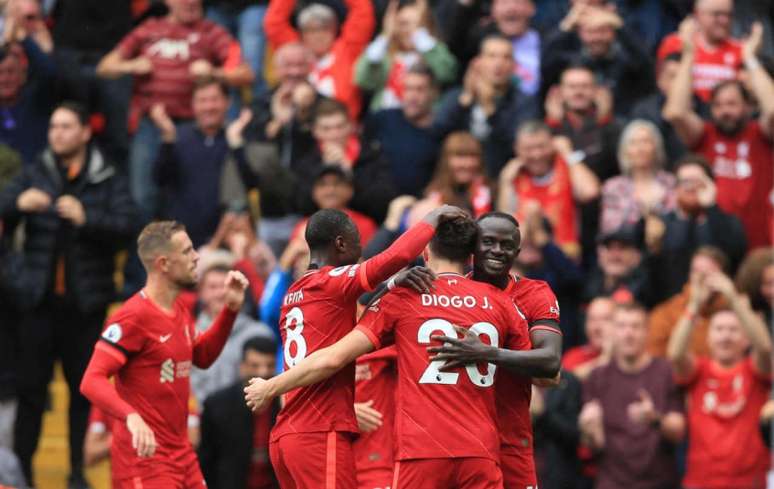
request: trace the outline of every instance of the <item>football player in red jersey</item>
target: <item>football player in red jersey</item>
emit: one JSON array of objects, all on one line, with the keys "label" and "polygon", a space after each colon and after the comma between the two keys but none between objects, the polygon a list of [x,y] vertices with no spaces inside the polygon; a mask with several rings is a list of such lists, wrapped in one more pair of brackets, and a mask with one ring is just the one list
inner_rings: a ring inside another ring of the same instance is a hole
[{"label": "football player in red jersey", "polygon": [[[177,298],[182,289],[195,285],[198,256],[182,224],[172,221],[161,221],[146,225],[138,239],[138,254],[147,272],[146,286],[127,301],[109,318],[82,380],[81,391],[97,408],[120,421],[113,424],[112,467],[113,487],[117,489],[182,489],[206,487],[195,453],[188,439],[187,426],[191,365],[206,368],[213,363],[221,351],[229,335],[235,318],[243,303],[247,280],[240,272],[231,271],[227,276],[225,306],[208,331],[197,335],[192,315]],[[115,385],[108,380],[115,375]]]},{"label": "football player in red jersey", "polygon": [[[463,210],[450,206],[443,206],[427,215],[423,221],[407,231],[386,251],[360,264],[361,250],[357,228],[345,213],[331,209],[320,210],[310,217],[305,230],[305,238],[310,250],[311,268],[290,287],[283,300],[280,321],[286,370],[291,369],[310,354],[333,344],[349,333],[355,327],[357,298],[391,276],[417,257],[432,237],[440,216],[464,216]],[[325,488],[352,489],[356,488],[354,459],[351,442],[358,430],[354,412],[354,390],[355,364],[351,363],[330,378],[288,393],[271,435],[270,454],[277,478],[284,489],[301,488]]]},{"label": "football player in red jersey", "polygon": [[254,379],[245,390],[248,405],[256,409],[278,395],[300,386],[313,384],[334,376],[361,355],[379,348],[387,343],[395,343],[398,354],[398,386],[396,400],[395,468],[392,489],[485,489],[502,487],[502,475],[499,466],[499,438],[494,387],[497,367],[492,364],[464,366],[453,371],[445,371],[445,361],[428,361],[427,349],[435,333],[456,336],[453,324],[466,325],[473,334],[485,336],[490,344],[515,350],[529,347],[526,324],[509,297],[493,286],[466,278],[462,274],[476,243],[477,225],[467,217],[460,216],[441,223],[425,252],[425,259],[438,278],[431,293],[420,294],[408,288],[396,288],[370,306],[356,328],[337,343],[317,351],[281,375],[268,381]]},{"label": "football player in red jersey", "polygon": [[[559,307],[555,296],[546,282],[512,275],[510,271],[520,248],[521,238],[518,223],[510,214],[494,212],[481,216],[477,221],[479,230],[472,279],[488,283],[506,292],[516,304],[527,320],[532,349],[528,351],[508,351],[485,344],[475,335],[465,332],[462,340],[454,338],[439,338],[449,344],[429,350],[438,354],[437,359],[449,361],[452,365],[486,361],[505,367],[506,371],[499,376],[496,388],[501,444],[501,463],[505,489],[537,489],[537,483],[532,445],[533,439],[529,410],[532,378],[553,378],[559,373],[562,345],[559,324]],[[417,267],[396,277],[396,284],[409,286],[420,278],[428,281],[428,270]]]}]

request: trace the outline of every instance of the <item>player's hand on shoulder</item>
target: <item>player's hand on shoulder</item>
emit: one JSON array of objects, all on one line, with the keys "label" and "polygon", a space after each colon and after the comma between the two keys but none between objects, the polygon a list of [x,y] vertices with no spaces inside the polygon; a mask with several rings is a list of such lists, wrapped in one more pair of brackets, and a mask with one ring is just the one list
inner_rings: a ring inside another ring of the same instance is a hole
[{"label": "player's hand on shoulder", "polygon": [[246,405],[254,412],[260,412],[266,409],[272,398],[269,392],[269,384],[266,380],[259,377],[251,378],[248,386],[244,388]]},{"label": "player's hand on shoulder", "polygon": [[245,290],[246,290],[249,284],[248,280],[241,272],[232,270],[233,271],[229,271],[225,279],[226,291],[225,302],[226,300],[226,305],[231,311],[238,312],[241,308],[244,301]]},{"label": "player's hand on shoulder", "polygon": [[420,293],[429,293],[435,288],[434,281],[437,277],[435,273],[431,269],[420,266],[416,266],[402,271],[396,274],[391,281],[394,286],[410,288]]},{"label": "player's hand on shoulder", "polygon": [[458,218],[470,218],[469,214],[464,210],[458,207],[450,205],[443,205],[428,213],[423,220],[435,227],[441,222]]},{"label": "player's hand on shoulder", "polygon": [[157,447],[154,433],[141,417],[138,413],[132,413],[127,416],[126,421],[127,428],[132,436],[132,446],[136,451],[138,456],[143,457],[149,457],[154,454]]}]

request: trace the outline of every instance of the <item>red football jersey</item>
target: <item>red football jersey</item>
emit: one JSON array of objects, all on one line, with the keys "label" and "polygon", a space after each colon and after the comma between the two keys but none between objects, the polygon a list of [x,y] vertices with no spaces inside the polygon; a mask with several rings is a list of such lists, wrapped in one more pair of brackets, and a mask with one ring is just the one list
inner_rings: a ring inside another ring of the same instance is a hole
[{"label": "red football jersey", "polygon": [[[532,456],[533,436],[529,407],[531,399],[531,378],[520,376],[504,370],[496,386],[501,445],[501,450],[523,454],[524,463],[534,472],[534,461]],[[530,330],[544,329],[562,334],[552,324],[559,323],[560,315],[558,302],[549,285],[543,281],[511,276],[505,292],[509,295],[524,316]]]},{"label": "red football jersey", "polygon": [[713,489],[765,487],[765,478],[769,465],[769,452],[759,433],[759,418],[761,410],[768,398],[771,385],[770,377],[758,372],[749,356],[731,369],[723,369],[706,357],[699,357],[696,362],[696,370],[690,378],[677,379],[687,390],[689,447],[687,458],[687,470],[683,483],[685,487],[704,487]]},{"label": "red football jersey", "polygon": [[770,197],[774,188],[774,148],[757,121],[751,121],[738,135],[729,137],[720,133],[715,125],[709,122],[705,123],[703,137],[693,149],[707,158],[713,170],[717,187],[717,204],[724,211],[735,215],[742,221],[750,249],[757,247],[770,245],[772,241],[772,221],[774,214]]},{"label": "red football jersey", "polygon": [[436,334],[457,337],[453,325],[468,327],[488,343],[511,349],[529,349],[526,323],[508,296],[493,286],[451,273],[442,273],[436,281],[436,287],[431,294],[419,294],[412,290],[401,288],[393,290],[367,310],[357,328],[369,337],[376,348],[395,342],[398,354],[398,383],[395,420],[396,460],[429,458],[481,457],[499,461],[499,440],[494,386],[497,366],[493,364],[466,367],[447,372],[439,371],[444,362],[429,362],[426,348],[435,343],[429,338]]},{"label": "red football jersey", "polygon": [[194,81],[189,72],[191,63],[197,60],[206,60],[216,67],[227,67],[229,63],[236,64],[241,63],[241,54],[237,41],[223,28],[210,20],[204,19],[191,24],[182,24],[163,17],[148,19],[125,36],[117,47],[123,58],[130,59],[140,56],[146,57],[151,61],[153,69],[148,75],[134,78],[132,99],[130,105],[130,119],[135,122],[156,103],[163,102],[167,112],[173,118],[193,118],[191,103]]},{"label": "red football jersey", "polygon": [[[141,292],[129,298],[107,321],[107,325],[96,347],[117,355],[116,349],[125,355],[126,361],[115,377],[115,385],[118,395],[134,408],[154,433],[158,447],[153,459],[163,458],[174,459],[182,452],[192,451],[187,432],[190,385],[189,377],[192,363],[195,322],[190,313],[179,300],[175,302],[175,312],[171,315],[163,311]],[[139,466],[151,459],[140,459],[133,448],[131,435],[124,423],[113,423],[113,440],[112,453],[113,473],[127,478],[141,475]]]},{"label": "red football jersey", "polygon": [[396,351],[394,346],[376,351],[358,358],[356,365],[355,384],[355,402],[361,403],[373,401],[372,407],[383,415],[382,426],[374,431],[362,434],[353,444],[356,466],[358,471],[367,470],[378,468],[392,471],[393,465],[393,436],[395,412],[395,392],[397,381]]},{"label": "red football jersey", "polygon": [[[355,327],[357,298],[401,269],[417,256],[432,237],[435,228],[425,223],[420,223],[409,230],[386,251],[358,265],[351,265],[335,268],[329,266],[309,271],[290,287],[284,298],[280,318],[280,330],[284,347],[285,368],[289,369],[313,352],[332,345],[351,331]],[[272,442],[285,434],[331,431],[358,432],[353,406],[355,366],[354,362],[329,378],[319,383],[289,391],[285,397],[285,404],[272,431]]]},{"label": "red football jersey", "polygon": [[[741,45],[737,40],[730,39],[715,47],[710,47],[701,42],[696,43],[694,63],[692,71],[694,92],[705,102],[709,101],[712,89],[720,82],[735,79],[742,65]],[[658,51],[658,59],[662,60],[672,53],[681,53],[682,47],[681,39],[676,32],[663,39]]]}]

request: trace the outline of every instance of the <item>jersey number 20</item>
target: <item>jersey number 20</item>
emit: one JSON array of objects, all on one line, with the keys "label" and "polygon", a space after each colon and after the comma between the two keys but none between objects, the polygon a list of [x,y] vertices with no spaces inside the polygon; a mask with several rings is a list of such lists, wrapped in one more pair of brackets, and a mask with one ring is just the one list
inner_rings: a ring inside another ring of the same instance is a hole
[{"label": "jersey number 20", "polygon": [[[305,358],[307,351],[307,347],[306,342],[302,334],[304,327],[304,317],[300,307],[294,307],[287,313],[285,324],[286,338],[284,348],[284,357],[289,369]],[[291,354],[291,345],[296,344],[295,354]]]},{"label": "jersey number 20", "polygon": [[[431,361],[418,383],[435,384],[457,384],[459,375],[455,372],[443,372],[439,370],[445,365],[446,361]],[[418,330],[418,343],[423,344],[430,344],[432,332],[440,331],[447,337],[456,338],[457,334],[451,322],[441,319],[432,319],[423,323]],[[473,384],[483,387],[493,386],[496,367],[496,364],[488,363],[486,375],[482,375],[475,364],[465,366],[468,377]],[[495,326],[486,322],[478,322],[469,327],[470,331],[478,336],[485,335],[489,338],[491,345],[499,345],[499,333]]]}]

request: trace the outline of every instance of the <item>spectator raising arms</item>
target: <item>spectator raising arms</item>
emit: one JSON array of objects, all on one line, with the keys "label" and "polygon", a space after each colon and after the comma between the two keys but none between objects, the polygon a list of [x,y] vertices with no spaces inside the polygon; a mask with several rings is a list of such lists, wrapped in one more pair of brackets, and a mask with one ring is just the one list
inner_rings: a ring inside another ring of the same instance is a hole
[{"label": "spectator raising arms", "polygon": [[[693,76],[692,89],[704,102],[708,102],[713,88],[720,82],[736,79],[742,66],[743,58],[742,47],[739,41],[731,38],[731,29],[734,0],[697,0],[694,4],[693,16],[685,20],[695,26],[690,33],[691,52],[692,56],[689,63]],[[669,54],[684,52],[686,39],[682,25],[680,31],[667,36],[660,45],[657,55],[662,62]]]},{"label": "spectator raising arms", "polygon": [[559,137],[552,139],[550,128],[542,122],[532,120],[522,125],[518,130],[515,147],[517,157],[509,162],[500,174],[498,197],[498,210],[509,213],[516,214],[519,220],[523,220],[526,210],[526,206],[530,201],[538,203],[541,207],[544,215],[552,225],[557,243],[562,246],[565,252],[575,257],[580,255],[576,202],[585,203],[597,198],[599,194],[599,183],[596,177],[583,162],[572,154],[571,143],[565,138]]},{"label": "spectator raising arms", "polygon": [[383,21],[383,29],[379,36],[372,42],[357,62],[355,70],[355,83],[363,89],[374,93],[371,105],[371,111],[399,107],[403,104],[404,88],[403,75],[410,67],[421,61],[426,64],[439,84],[448,84],[455,79],[457,62],[444,43],[439,40],[434,28],[426,0],[417,0],[413,3],[399,5],[398,0],[391,0]]},{"label": "spectator raising arms", "polygon": [[[753,313],[748,299],[737,292],[732,281],[720,272],[709,275],[703,285],[693,288],[688,308],[679,320],[670,339],[667,353],[674,367],[677,380],[687,389],[689,438],[688,442],[687,467],[683,486],[689,488],[763,488],[769,465],[770,454],[759,433],[759,414],[768,397],[771,386],[771,339],[763,321]],[[707,339],[709,356],[696,356],[688,350],[697,315],[701,307],[716,294],[721,295],[731,307],[717,312],[711,317]]]},{"label": "spectator raising arms", "polygon": [[130,32],[115,48],[102,59],[97,67],[97,75],[107,78],[117,78],[127,74],[134,77],[134,90],[129,109],[130,129],[134,134],[130,149],[129,173],[132,196],[145,215],[145,219],[153,218],[157,209],[158,190],[152,177],[152,169],[161,144],[160,132],[149,117],[150,109],[157,104],[163,104],[169,117],[176,122],[193,118],[191,99],[195,80],[213,77],[233,86],[250,84],[254,74],[242,60],[239,45],[223,28],[208,20],[203,19],[202,0],[166,0],[170,11],[166,17],[149,19]]},{"label": "spectator raising arms", "polygon": [[653,214],[661,214],[672,210],[675,205],[675,179],[673,175],[663,170],[666,158],[664,147],[660,132],[652,123],[641,120],[634,120],[626,126],[621,136],[618,147],[618,158],[622,175],[607,180],[602,189],[601,232],[605,233],[612,232],[622,227],[636,225],[643,217]]},{"label": "spectator raising arms", "polygon": [[761,41],[762,31],[760,24],[754,25],[752,32],[742,47],[742,55],[754,94],[760,106],[760,117],[756,120],[751,118],[750,95],[738,81],[726,81],[715,86],[711,92],[710,102],[711,120],[705,122],[691,107],[691,84],[694,61],[698,55],[695,39],[696,24],[691,18],[681,24],[682,55],[680,67],[663,111],[665,118],[673,124],[678,134],[688,147],[706,157],[712,166],[717,186],[717,201],[720,208],[740,218],[747,234],[748,244],[752,248],[771,244],[774,237],[774,211],[770,197],[774,184],[774,148],[771,141],[774,136],[774,83],[756,56]]},{"label": "spectator raising arms", "polygon": [[375,19],[371,0],[344,0],[349,13],[344,23],[340,26],[334,10],[326,5],[319,3],[313,3],[302,9],[297,18],[298,31],[291,26],[291,19],[296,0],[271,0],[264,22],[264,26],[269,43],[276,49],[289,42],[300,41],[314,53],[316,64],[311,74],[311,80],[317,91],[326,96],[337,99],[346,105],[350,115],[354,120],[358,117],[361,107],[360,93],[354,83],[354,64],[371,39],[375,26]]}]

